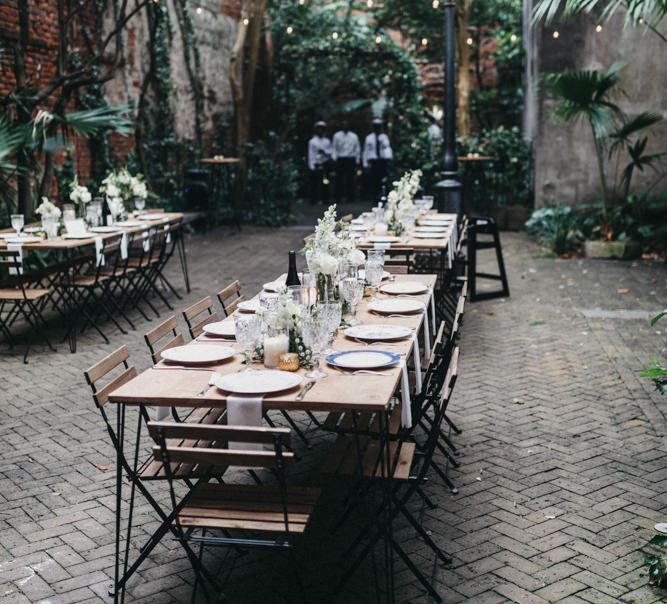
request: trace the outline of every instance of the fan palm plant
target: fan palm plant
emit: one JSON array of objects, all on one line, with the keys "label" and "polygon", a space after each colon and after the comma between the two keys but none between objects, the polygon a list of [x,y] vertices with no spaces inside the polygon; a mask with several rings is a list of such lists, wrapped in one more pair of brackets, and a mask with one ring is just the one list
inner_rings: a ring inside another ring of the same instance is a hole
[{"label": "fan palm plant", "polygon": [[619,80],[618,75],[624,64],[617,62],[603,72],[592,70],[568,71],[556,74],[551,74],[546,77],[546,84],[559,101],[552,111],[555,115],[567,122],[587,121],[592,132],[598,168],[603,208],[603,218],[606,224],[608,218],[609,196],[605,168],[605,142],[608,135],[613,130],[622,114],[620,108],[611,99]]},{"label": "fan palm plant", "polygon": [[8,210],[12,201],[12,197],[10,193],[12,189],[11,182],[18,172],[18,168],[16,160],[16,155],[25,145],[28,138],[26,128],[13,122],[4,114],[0,114],[0,200]]},{"label": "fan palm plant", "polygon": [[563,16],[567,17],[579,14],[591,14],[600,15],[601,20],[608,20],[620,10],[625,9],[625,21],[631,25],[644,25],[664,42],[667,42],[667,37],[660,31],[659,26],[664,17],[667,16],[667,0],[541,0],[536,4],[533,14],[534,23],[544,20],[547,24],[557,17]]}]

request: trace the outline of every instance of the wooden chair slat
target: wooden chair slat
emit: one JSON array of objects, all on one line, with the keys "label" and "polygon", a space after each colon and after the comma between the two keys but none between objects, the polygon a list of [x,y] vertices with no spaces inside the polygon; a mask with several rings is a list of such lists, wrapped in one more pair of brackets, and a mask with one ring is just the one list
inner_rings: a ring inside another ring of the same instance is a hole
[{"label": "wooden chair slat", "polygon": [[203,331],[204,326],[208,325],[208,324],[220,321],[220,318],[217,313],[214,312],[202,320],[195,324],[192,324],[189,329],[190,334],[193,339],[199,336]]},{"label": "wooden chair slat", "polygon": [[183,315],[188,322],[189,322],[202,312],[211,308],[213,304],[213,302],[210,296],[208,296],[194,304],[183,311]]},{"label": "wooden chair slat", "polygon": [[[174,448],[168,447],[168,451],[171,461],[181,463],[203,464],[217,468],[226,467],[231,465],[264,468],[277,468],[276,457],[274,451],[266,451],[238,450],[190,447],[182,447]],[[288,462],[294,460],[294,454],[290,452],[283,452],[283,461]],[[159,447],[153,447],[154,459],[161,458],[161,452]]]},{"label": "wooden chair slat", "polygon": [[122,346],[108,355],[89,369],[84,372],[89,384],[92,385],[109,372],[120,364],[125,362],[129,357],[129,352],[126,346]]},{"label": "wooden chair slat", "polygon": [[98,406],[103,407],[108,401],[109,395],[116,389],[125,384],[138,375],[137,370],[133,367],[128,367],[123,373],[116,377],[96,392],[94,393],[93,398]]},{"label": "wooden chair slat", "polygon": [[144,336],[145,340],[149,346],[153,344],[169,333],[174,331],[177,326],[176,316],[172,315],[157,326],[149,331]]},{"label": "wooden chair slat", "polygon": [[151,356],[154,363],[158,363],[162,358],[162,353],[167,350],[179,346],[184,345],[185,341],[182,335],[178,334],[172,338],[153,352]]},{"label": "wooden chair slat", "polygon": [[148,422],[148,431],[152,438],[157,439],[159,430],[163,431],[165,438],[170,439],[176,438],[227,442],[229,440],[240,442],[273,444],[273,435],[277,435],[284,446],[289,446],[291,433],[288,428],[275,428],[234,426],[219,424],[211,425],[183,423],[176,424],[172,422]]}]

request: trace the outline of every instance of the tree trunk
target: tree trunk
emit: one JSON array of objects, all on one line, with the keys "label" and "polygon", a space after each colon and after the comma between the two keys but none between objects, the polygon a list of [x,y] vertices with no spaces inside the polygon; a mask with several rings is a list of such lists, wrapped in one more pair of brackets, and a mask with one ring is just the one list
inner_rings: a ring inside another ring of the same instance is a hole
[{"label": "tree trunk", "polygon": [[248,9],[252,6],[253,2],[246,0],[243,4],[242,16],[238,28],[236,39],[232,50],[230,62],[230,82],[235,109],[236,125],[236,141],[237,153],[241,155],[243,146],[247,139],[247,132],[246,128],[247,120],[245,112],[243,76],[244,52],[248,31],[248,26],[245,21]]},{"label": "tree trunk", "polygon": [[457,99],[457,134],[462,137],[466,137],[470,135],[471,128],[470,111],[470,98],[471,88],[470,65],[470,47],[467,42],[469,36],[468,31],[472,2],[472,0],[464,0],[458,4],[457,43],[458,56]]},{"label": "tree trunk", "polygon": [[[25,92],[27,81],[25,59],[29,42],[29,13],[28,0],[19,0],[18,4],[19,24],[19,34],[14,54],[14,69],[16,81],[16,93],[19,98]],[[30,152],[24,148],[17,155],[17,166],[18,170],[17,183],[17,200],[18,212],[24,214],[27,222],[32,215],[32,193],[30,168],[31,164]],[[17,103],[17,119],[19,123],[26,125],[30,123],[32,106],[28,104],[28,99],[22,99],[22,103]]]}]

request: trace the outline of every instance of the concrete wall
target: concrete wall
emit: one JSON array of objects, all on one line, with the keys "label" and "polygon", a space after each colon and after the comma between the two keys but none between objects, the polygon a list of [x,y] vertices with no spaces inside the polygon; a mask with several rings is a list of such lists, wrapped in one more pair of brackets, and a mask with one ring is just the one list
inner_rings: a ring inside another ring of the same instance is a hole
[{"label": "concrete wall", "polygon": [[[203,9],[198,13],[192,11],[192,20],[200,54],[201,66],[199,76],[202,81],[205,100],[204,105],[204,138],[210,138],[213,128],[214,116],[219,115],[229,116],[233,110],[232,97],[229,80],[229,63],[239,21],[233,10],[234,3],[229,0],[207,0],[196,4]],[[130,99],[137,102],[148,65],[148,52],[146,48],[149,38],[147,17],[143,13],[131,20],[125,33],[126,63],[118,72],[116,78],[106,85],[106,96],[110,103],[123,103]],[[191,139],[195,138],[195,105],[191,82],[184,59],[182,33],[175,15],[174,0],[167,0],[171,21],[171,38],[170,51],[171,75],[174,88],[171,104],[175,119],[174,128],[177,137]]]},{"label": "concrete wall", "polygon": [[[667,118],[667,43],[663,42],[654,34],[641,28],[626,27],[620,15],[604,25],[601,32],[596,31],[596,21],[588,17],[578,17],[557,25],[538,28],[535,32],[532,46],[528,49],[528,69],[526,82],[529,91],[524,122],[528,136],[533,139],[535,150],[535,194],[536,206],[557,202],[570,205],[599,200],[599,180],[591,132],[586,123],[567,125],[550,115],[554,103],[537,85],[545,74],[571,69],[605,69],[616,61],[624,61],[628,63],[621,75],[621,85],[627,96],[620,95],[615,100],[629,117],[645,111],[660,112]],[[667,150],[667,120],[654,128],[649,144],[651,151]],[[649,171],[647,178],[636,175],[633,180],[633,189],[654,181],[654,174]],[[607,166],[608,182],[613,182],[613,166]],[[667,178],[655,190],[667,190]],[[557,39],[552,36],[555,29],[560,33]]]}]

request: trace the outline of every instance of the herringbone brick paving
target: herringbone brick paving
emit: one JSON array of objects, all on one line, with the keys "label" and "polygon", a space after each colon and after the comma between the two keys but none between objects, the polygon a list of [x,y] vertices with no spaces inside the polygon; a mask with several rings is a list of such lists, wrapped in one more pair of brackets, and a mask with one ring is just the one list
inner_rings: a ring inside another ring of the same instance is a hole
[{"label": "herringbone brick paving", "polygon": [[[545,259],[524,234],[503,234],[512,298],[469,305],[463,330],[461,372],[450,414],[465,432],[455,439],[461,450],[461,468],[450,472],[461,493],[452,497],[435,478],[426,491],[440,505],[434,510],[416,510],[436,541],[454,556],[453,566],[435,568],[438,589],[446,602],[588,603],[661,601],[667,594],[649,588],[642,567],[642,549],[652,534],[652,525],[667,514],[664,403],[635,372],[652,356],[665,354],[665,333],[642,319],[587,318],[589,309],[653,311],[666,306],[666,268],[660,264]],[[143,321],[128,337],[109,330],[113,341],[108,347],[91,334],[82,337],[77,355],[36,349],[24,367],[18,353],[1,352],[3,389],[0,419],[0,603],[106,603],[113,562],[114,478],[112,449],[83,380],[82,371],[122,342],[128,345],[139,369],[150,362],[140,336],[149,325]],[[297,247],[306,229],[246,229],[241,236],[218,230],[187,242],[194,290],[176,310],[238,277],[250,293],[286,267],[286,250]],[[270,555],[215,554],[222,577],[229,569],[228,602],[296,601],[293,590],[285,594],[290,562],[302,570],[304,600],[310,602],[329,602],[327,587],[341,565],[338,540],[321,520],[295,560],[278,560]],[[130,584],[127,601],[161,604],[189,601],[192,577],[189,565],[174,542],[164,540]],[[375,602],[372,564],[367,564],[335,602]],[[297,476],[309,476],[331,441],[310,429],[314,446],[296,467]],[[396,566],[399,602],[428,602],[407,570]],[[134,552],[156,525],[151,507],[140,502],[135,512]],[[407,528],[398,528],[401,541],[426,572],[433,567],[432,556]],[[322,517],[340,508],[327,500]]]}]

